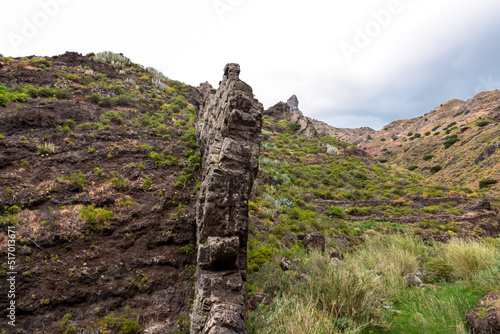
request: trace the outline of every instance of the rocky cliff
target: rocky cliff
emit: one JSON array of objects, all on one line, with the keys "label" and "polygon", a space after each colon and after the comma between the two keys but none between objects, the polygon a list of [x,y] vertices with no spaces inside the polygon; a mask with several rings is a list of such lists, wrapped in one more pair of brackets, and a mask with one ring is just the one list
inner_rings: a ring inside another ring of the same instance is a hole
[{"label": "rocky cliff", "polygon": [[248,231],[248,198],[257,172],[261,138],[261,130],[263,107],[253,96],[251,87],[239,79],[240,67],[236,64],[228,64],[224,69],[224,76],[217,91],[209,88],[197,121],[198,142],[201,148],[203,179],[196,207],[197,241],[197,264],[195,298],[191,320],[191,333],[246,333],[246,254]]},{"label": "rocky cliff", "polygon": [[264,111],[264,114],[275,118],[275,120],[287,120],[291,123],[297,125],[296,134],[301,135],[307,137],[312,137],[317,135],[318,133],[316,129],[313,124],[313,121],[308,117],[304,116],[302,112],[298,108],[298,100],[296,96],[292,95],[287,101],[287,103],[279,102],[267,110]]}]

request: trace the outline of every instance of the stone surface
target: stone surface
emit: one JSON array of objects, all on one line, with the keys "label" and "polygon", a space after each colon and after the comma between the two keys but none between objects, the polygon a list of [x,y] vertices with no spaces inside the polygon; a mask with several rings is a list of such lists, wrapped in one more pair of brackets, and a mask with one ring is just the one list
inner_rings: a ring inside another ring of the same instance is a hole
[{"label": "stone surface", "polygon": [[290,269],[292,264],[292,260],[287,257],[284,257],[280,260],[279,264],[281,268],[281,269],[285,271]]},{"label": "stone surface", "polygon": [[473,309],[468,312],[466,316],[471,326],[473,334],[485,334],[500,333],[500,292],[495,293],[490,293],[478,302]]},{"label": "stone surface", "polygon": [[291,123],[299,125],[298,129],[296,133],[303,136],[310,137],[316,136],[318,133],[311,119],[303,115],[301,111],[298,108],[298,99],[294,94],[286,103],[280,102],[271,107],[267,110],[264,111],[264,115],[268,115],[274,117],[278,121],[286,119],[290,121]]},{"label": "stone surface", "polygon": [[206,82],[199,84],[198,90],[202,100],[202,102],[212,94],[214,94],[216,90],[214,89],[210,83]]},{"label": "stone surface", "polygon": [[500,147],[500,142],[486,147],[484,151],[475,159],[474,164],[478,164],[483,161],[487,159],[493,155]]},{"label": "stone surface", "polygon": [[332,258],[332,264],[335,266],[339,265],[341,263],[340,259],[336,258]]},{"label": "stone surface", "polygon": [[331,249],[329,252],[329,255],[331,259],[336,258],[340,260],[344,259],[342,254],[339,250],[335,249]]},{"label": "stone surface", "polygon": [[268,296],[268,295],[264,293],[261,293],[257,295],[248,302],[250,311],[254,311],[258,306],[259,304],[270,305],[272,302],[274,298],[272,296]]},{"label": "stone surface", "polygon": [[287,101],[286,103],[290,108],[290,112],[294,113],[298,113],[301,115],[303,115],[301,111],[300,111],[298,107],[299,103],[298,99],[296,95],[292,95]]},{"label": "stone surface", "polygon": [[326,243],[324,235],[320,232],[316,232],[312,233],[300,236],[299,237],[302,241],[304,246],[308,249],[318,249],[322,251],[325,251],[325,245]]},{"label": "stone surface", "polygon": [[458,135],[459,134],[464,133],[466,131],[470,129],[470,127],[468,126],[463,126],[461,127],[457,130]]},{"label": "stone surface", "polygon": [[312,122],[310,118],[306,117],[301,114],[297,113],[294,113],[290,121],[292,123],[300,125],[300,127],[298,131],[297,132],[298,135],[301,135],[307,137],[312,137],[317,136],[318,133]]},{"label": "stone surface", "polygon": [[246,253],[248,233],[248,199],[258,168],[258,158],[260,149],[263,106],[253,96],[252,88],[239,79],[240,67],[236,64],[227,64],[224,69],[224,75],[219,87],[215,92],[208,84],[202,84],[200,88],[204,95],[202,108],[196,125],[202,158],[203,178],[196,206],[197,242],[198,253],[195,292],[195,300],[191,317],[191,333],[246,333],[246,278],[247,262]]},{"label": "stone surface", "polygon": [[287,103],[279,102],[278,102],[267,110],[264,111],[264,115],[269,115],[275,117],[279,120],[292,116],[290,114],[290,107]]}]

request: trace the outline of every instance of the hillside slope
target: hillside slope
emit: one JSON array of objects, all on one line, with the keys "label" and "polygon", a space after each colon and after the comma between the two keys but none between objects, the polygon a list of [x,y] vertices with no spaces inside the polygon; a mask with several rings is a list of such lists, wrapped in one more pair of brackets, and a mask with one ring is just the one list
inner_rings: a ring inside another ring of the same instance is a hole
[{"label": "hillside slope", "polygon": [[[321,133],[327,133],[360,147],[380,161],[396,166],[408,168],[432,180],[442,182],[450,186],[459,186],[468,187],[474,190],[481,190],[480,180],[491,180],[500,181],[500,100],[500,90],[480,93],[466,102],[456,99],[448,101],[422,116],[414,118],[394,121],[387,125],[381,131],[370,131],[364,128],[358,129],[339,129],[315,122],[315,125]],[[495,197],[499,194],[500,188],[496,183],[488,185]]]},{"label": "hillside slope", "polygon": [[[15,228],[17,285],[16,306],[16,330],[25,333],[56,333],[65,330],[88,328],[96,331],[129,329],[128,333],[138,333],[140,328],[158,329],[163,333],[187,330],[193,293],[195,224],[194,201],[199,174],[200,159],[193,125],[200,100],[196,89],[165,77],[156,70],[135,65],[122,55],[107,53],[83,56],[72,52],[49,58],[4,58],[0,65],[0,166],[0,238],[3,264],[0,273],[4,283],[8,272],[14,271],[7,267],[7,228]],[[6,317],[8,299],[1,297],[2,319]]]},{"label": "hillside slope", "polygon": [[[454,100],[449,101],[432,111],[418,118],[391,123],[372,136],[372,140],[359,145],[379,159],[387,159],[390,164],[409,167],[424,176],[447,184],[468,187],[475,190],[481,188],[480,181],[485,179],[500,180],[500,143],[500,91],[481,92],[473,98],[465,102]],[[494,194],[498,194],[499,186],[494,184],[490,186]]]},{"label": "hillside slope", "polygon": [[[265,111],[259,171],[249,205],[251,222],[248,246],[250,311],[248,319],[249,333],[295,332],[300,333],[466,333],[465,312],[488,292],[500,286],[499,270],[493,263],[500,260],[497,246],[491,249],[492,261],[482,267],[492,273],[485,284],[470,280],[456,268],[458,259],[471,263],[475,261],[462,254],[481,247],[471,240],[471,247],[459,238],[473,240],[499,236],[498,199],[486,199],[466,188],[442,184],[400,167],[377,161],[361,148],[327,135],[305,136],[299,133],[301,127],[294,120],[294,114],[282,102]],[[449,266],[442,258],[447,256],[440,250],[450,244]],[[442,311],[443,295],[447,298],[447,307],[453,315]],[[455,293],[449,298],[445,285],[435,284],[444,281]],[[433,275],[448,275],[436,279],[423,276],[431,271]],[[406,299],[415,303],[406,308]],[[468,274],[478,272],[471,268]],[[419,321],[423,315],[428,321]]]}]

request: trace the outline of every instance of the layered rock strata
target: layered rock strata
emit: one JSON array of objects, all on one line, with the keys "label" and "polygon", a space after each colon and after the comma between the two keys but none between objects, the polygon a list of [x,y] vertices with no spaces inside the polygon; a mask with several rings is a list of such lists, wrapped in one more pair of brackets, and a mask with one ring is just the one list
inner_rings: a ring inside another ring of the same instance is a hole
[{"label": "layered rock strata", "polygon": [[224,76],[217,91],[208,90],[196,125],[202,156],[202,164],[203,178],[196,206],[197,240],[197,267],[194,304],[191,319],[191,333],[205,333],[209,334],[228,333],[246,333],[246,281],[247,259],[246,254],[248,231],[248,200],[252,186],[258,170],[258,160],[260,147],[263,105],[253,98],[252,88],[239,79],[240,67],[236,64],[227,64],[224,69]]}]

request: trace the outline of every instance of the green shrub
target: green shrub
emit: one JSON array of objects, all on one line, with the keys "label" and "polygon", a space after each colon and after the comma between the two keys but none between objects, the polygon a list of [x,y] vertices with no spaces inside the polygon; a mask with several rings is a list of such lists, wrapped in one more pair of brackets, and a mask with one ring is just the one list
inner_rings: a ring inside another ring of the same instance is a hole
[{"label": "green shrub", "polygon": [[435,173],[439,172],[442,168],[440,165],[436,165],[432,167],[431,166],[430,171],[431,173]]},{"label": "green shrub", "polygon": [[113,219],[114,215],[112,211],[107,210],[99,208],[95,208],[95,204],[84,207],[80,210],[80,216],[86,220],[90,224],[92,229],[99,230],[110,225],[108,220]]},{"label": "green shrub", "polygon": [[69,323],[68,323],[70,318],[72,317],[71,313],[65,314],[62,320],[59,325],[61,334],[74,334],[78,333],[78,332],[75,326]]},{"label": "green shrub", "polygon": [[381,138],[381,139],[379,140],[383,142],[387,140],[385,138]]},{"label": "green shrub", "polygon": [[448,125],[445,129],[448,129],[456,125],[458,123],[455,122],[453,122],[449,124]]},{"label": "green shrub", "polygon": [[455,275],[453,267],[449,263],[443,259],[439,258],[431,260],[424,265],[424,269],[425,269],[431,272],[431,275],[426,276],[425,279],[426,283],[450,282],[454,280]]},{"label": "green shrub", "polygon": [[44,143],[44,145],[38,147],[38,154],[47,156],[51,154],[55,153],[55,145],[52,143]]},{"label": "green shrub", "polygon": [[147,177],[144,181],[142,186],[145,193],[146,192],[153,190],[153,182],[151,177]]},{"label": "green shrub", "polygon": [[29,99],[29,95],[25,93],[10,93],[8,97],[9,100],[13,102],[27,102]]},{"label": "green shrub", "polygon": [[8,106],[9,102],[9,98],[8,97],[4,95],[0,95],[0,106],[4,106],[4,107]]},{"label": "green shrub", "polygon": [[498,183],[498,181],[494,179],[484,179],[479,181],[479,187],[482,188],[486,188],[490,186],[491,185]]},{"label": "green shrub", "polygon": [[189,156],[188,161],[191,166],[194,169],[192,170],[197,170],[200,168],[201,162],[201,157],[200,152],[197,151],[195,154]]},{"label": "green shrub", "polygon": [[107,124],[108,124],[111,122],[118,124],[123,124],[123,118],[117,113],[113,111],[108,111],[100,117],[102,123]]},{"label": "green shrub", "polygon": [[102,97],[100,94],[96,93],[92,93],[92,94],[85,96],[85,100],[92,103],[97,104],[98,104]]},{"label": "green shrub", "polygon": [[272,251],[268,248],[264,247],[260,247],[255,251],[251,251],[251,249],[248,253],[248,262],[251,263],[255,263],[259,265],[267,262],[271,261],[272,253]]},{"label": "green shrub", "polygon": [[459,141],[458,137],[459,136],[455,134],[453,135],[443,143],[446,149],[447,148],[448,148],[454,144]]},{"label": "green shrub", "polygon": [[429,136],[431,133],[432,132],[429,131],[425,132],[425,136]]},{"label": "green shrub", "polygon": [[332,216],[336,218],[343,218],[344,216],[343,210],[341,208],[334,206],[329,206],[325,212],[324,213],[328,215]]},{"label": "green shrub", "polygon": [[412,165],[408,167],[409,172],[410,171],[413,171],[419,168],[418,167],[417,165]]},{"label": "green shrub", "polygon": [[424,161],[428,161],[432,159],[434,156],[435,155],[424,155],[423,158]]},{"label": "green shrub", "polygon": [[80,172],[76,172],[78,173],[72,173],[69,177],[69,179],[71,183],[71,185],[81,190],[83,188],[88,184],[87,180],[84,174]]},{"label": "green shrub", "polygon": [[488,121],[479,121],[479,122],[475,124],[479,127],[483,127],[491,123]]},{"label": "green shrub", "polygon": [[188,106],[188,104],[184,97],[179,95],[174,98],[173,98],[171,103],[172,105],[176,105],[181,109],[182,109]]},{"label": "green shrub", "polygon": [[137,334],[142,333],[137,322],[127,319],[125,315],[119,317],[115,317],[112,312],[103,319],[98,320],[97,324],[99,325],[100,329],[100,333],[108,333],[111,329],[110,333],[129,334]]}]

